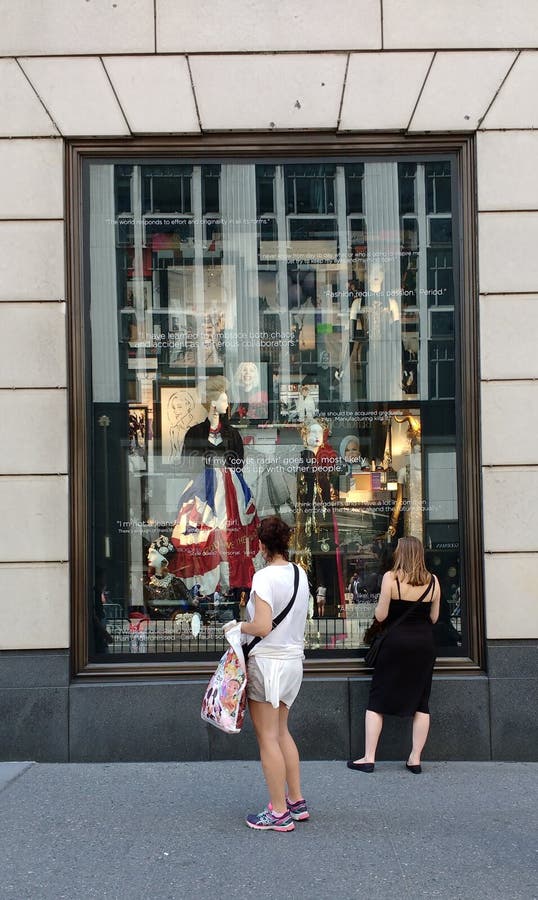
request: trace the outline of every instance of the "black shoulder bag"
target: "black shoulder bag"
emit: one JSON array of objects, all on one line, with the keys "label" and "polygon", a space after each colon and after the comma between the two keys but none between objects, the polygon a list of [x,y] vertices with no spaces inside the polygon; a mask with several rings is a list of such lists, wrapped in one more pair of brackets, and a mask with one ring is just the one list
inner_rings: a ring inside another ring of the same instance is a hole
[{"label": "black shoulder bag", "polygon": [[[293,563],[294,573],[294,588],[292,598],[287,605],[272,621],[272,630],[274,630],[284,619],[288,614],[293,606],[296,598],[299,584],[299,570],[297,565]],[[261,636],[256,636],[248,644],[244,645],[243,650],[246,663],[247,662],[249,654],[253,647],[263,639]]]},{"label": "black shoulder bag", "polygon": [[376,634],[372,641],[371,645],[364,658],[365,665],[369,668],[374,668],[382,644],[388,633],[405,619],[410,613],[414,605],[423,601],[432,589],[432,598],[435,585],[435,580],[433,574],[431,580],[425,592],[415,601],[409,601],[409,607],[391,626]]}]

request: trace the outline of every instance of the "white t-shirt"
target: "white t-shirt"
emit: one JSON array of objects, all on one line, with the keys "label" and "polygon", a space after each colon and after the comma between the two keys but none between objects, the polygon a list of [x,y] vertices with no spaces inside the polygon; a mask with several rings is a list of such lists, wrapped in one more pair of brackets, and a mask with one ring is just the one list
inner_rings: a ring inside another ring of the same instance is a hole
[{"label": "white t-shirt", "polygon": [[[279,658],[303,657],[305,623],[308,609],[309,591],[308,581],[304,569],[299,565],[299,583],[296,598],[293,606],[282,622],[255,646],[252,651],[252,656],[269,656]],[[291,562],[286,565],[268,566],[256,572],[253,577],[251,593],[246,609],[248,621],[254,619],[254,594],[270,605],[273,619],[287,606],[292,597],[294,585],[294,568]]]}]

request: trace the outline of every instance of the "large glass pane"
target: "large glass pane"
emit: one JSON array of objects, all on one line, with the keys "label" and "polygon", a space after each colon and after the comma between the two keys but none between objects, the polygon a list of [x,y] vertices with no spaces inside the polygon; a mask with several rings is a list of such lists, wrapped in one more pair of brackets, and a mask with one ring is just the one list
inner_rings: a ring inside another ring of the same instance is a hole
[{"label": "large glass pane", "polygon": [[428,565],[441,579],[444,601],[437,632],[440,655],[465,653],[465,598],[461,598],[456,433],[455,317],[458,298],[454,279],[457,223],[452,218],[453,170],[451,159],[404,162],[382,160],[154,163],[144,158],[137,163],[88,162],[87,299],[91,338],[91,441],[94,592],[91,599],[91,656],[116,659],[135,654],[216,654],[223,645],[221,623],[242,615],[254,570],[261,564],[256,531],[260,518],[276,512],[294,527],[293,555],[307,570],[311,591],[306,647],[313,654],[342,654],[359,651],[399,535],[415,535],[425,543]]}]

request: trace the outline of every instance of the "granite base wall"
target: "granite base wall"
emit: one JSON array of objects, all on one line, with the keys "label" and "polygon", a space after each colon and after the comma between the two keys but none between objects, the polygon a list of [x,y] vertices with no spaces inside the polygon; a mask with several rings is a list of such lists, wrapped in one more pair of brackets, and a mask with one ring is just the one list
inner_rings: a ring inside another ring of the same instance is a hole
[{"label": "granite base wall", "polygon": [[[252,724],[248,721],[241,736],[228,736],[200,722],[199,711],[205,680],[176,680],[169,678],[89,681],[69,679],[69,654],[65,651],[0,651],[0,760],[32,760],[44,762],[96,762],[249,759],[258,758]],[[536,760],[538,756],[538,642],[505,641],[488,643],[487,675],[435,675],[431,700],[432,726],[424,758],[434,760]],[[292,727],[303,759],[344,759],[361,754],[364,735],[364,717],[370,678],[306,678],[292,714]],[[411,722],[387,716],[379,747],[378,759],[403,760],[409,751]]]}]

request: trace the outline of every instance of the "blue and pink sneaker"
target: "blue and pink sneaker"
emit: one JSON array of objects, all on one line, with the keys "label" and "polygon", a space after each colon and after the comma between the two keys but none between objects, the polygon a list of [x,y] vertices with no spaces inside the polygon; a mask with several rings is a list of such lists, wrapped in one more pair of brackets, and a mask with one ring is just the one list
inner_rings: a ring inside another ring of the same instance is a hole
[{"label": "blue and pink sneaker", "polygon": [[307,821],[310,817],[305,800],[301,798],[292,804],[287,797],[287,805],[288,811],[292,819],[296,821]]},{"label": "blue and pink sneaker", "polygon": [[251,814],[246,817],[246,823],[250,828],[258,830],[271,830],[283,832],[293,831],[296,828],[290,812],[287,811],[279,816],[275,815],[271,808],[269,807],[258,814]]}]

